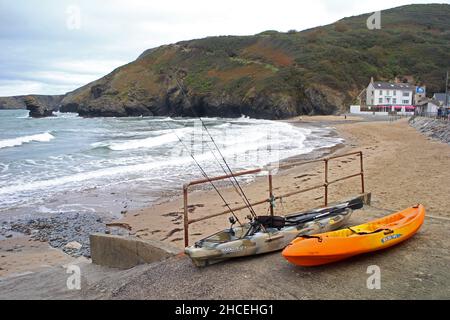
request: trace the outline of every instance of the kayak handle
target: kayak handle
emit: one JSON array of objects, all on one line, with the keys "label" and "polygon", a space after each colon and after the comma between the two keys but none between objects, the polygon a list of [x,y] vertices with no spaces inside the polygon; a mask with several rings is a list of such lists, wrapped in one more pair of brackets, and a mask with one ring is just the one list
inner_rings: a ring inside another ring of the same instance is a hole
[{"label": "kayak handle", "polygon": [[273,236],[275,237],[270,237],[270,238],[265,240],[265,242],[270,242],[284,238],[284,236],[282,233],[281,235]]},{"label": "kayak handle", "polygon": [[358,235],[369,235],[378,233],[383,232],[384,232],[385,235],[388,235],[393,233],[395,232],[391,229],[383,228],[385,229],[379,229],[375,231],[371,232],[360,232],[356,231],[350,227],[348,227],[349,230]]},{"label": "kayak handle", "polygon": [[322,237],[318,236],[304,235],[300,235],[302,236],[298,236],[298,237],[306,239],[318,239],[319,242],[323,242],[323,241]]}]

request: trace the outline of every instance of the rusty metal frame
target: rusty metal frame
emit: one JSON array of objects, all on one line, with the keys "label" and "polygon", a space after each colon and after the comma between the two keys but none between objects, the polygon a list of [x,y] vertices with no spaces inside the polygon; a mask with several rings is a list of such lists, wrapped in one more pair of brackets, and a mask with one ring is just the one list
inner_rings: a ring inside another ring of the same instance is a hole
[{"label": "rusty metal frame", "polygon": [[[269,198],[251,204],[251,206],[257,206],[266,203],[272,203],[273,201],[299,194],[305,193],[314,190],[324,188],[324,206],[328,205],[329,186],[333,184],[357,177],[361,177],[361,193],[365,193],[363,153],[360,151],[315,160],[290,163],[284,164],[276,167],[276,169],[285,169],[308,164],[324,162],[324,183],[319,185],[277,196],[273,195],[273,171],[274,169],[269,166],[263,168],[243,171],[221,176],[205,179],[193,181],[183,186],[184,208],[184,238],[186,248],[189,244],[189,225],[223,215],[230,213],[232,212],[229,210],[213,214],[200,218],[189,220],[188,201],[188,192],[190,187],[231,178],[249,175],[253,175],[264,172],[268,172]],[[329,169],[329,163],[333,160],[351,156],[358,155],[360,159],[360,172],[330,181],[328,173]],[[240,206],[242,207],[232,208],[232,211],[240,211],[246,209],[248,206]],[[271,204],[270,209],[270,214],[274,215],[273,207]]]}]

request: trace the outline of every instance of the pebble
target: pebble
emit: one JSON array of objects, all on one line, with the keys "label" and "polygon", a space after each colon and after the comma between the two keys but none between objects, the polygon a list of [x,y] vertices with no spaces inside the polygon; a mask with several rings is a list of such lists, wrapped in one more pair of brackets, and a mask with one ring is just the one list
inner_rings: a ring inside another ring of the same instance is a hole
[{"label": "pebble", "polygon": [[[102,218],[97,214],[60,213],[57,215],[46,218],[22,219],[10,222],[2,222],[3,226],[0,230],[0,235],[7,236],[11,231],[30,235],[30,239],[34,241],[48,242],[52,247],[57,248],[74,257],[84,256],[90,258],[90,253],[89,236],[93,233],[106,233],[108,230]],[[112,231],[117,235],[127,235],[126,231],[121,229]],[[66,245],[73,242],[79,243],[72,248],[66,247]]]},{"label": "pebble", "polygon": [[81,249],[83,245],[75,241],[71,242],[70,242],[65,245],[64,248],[69,249],[75,250],[79,250]]}]

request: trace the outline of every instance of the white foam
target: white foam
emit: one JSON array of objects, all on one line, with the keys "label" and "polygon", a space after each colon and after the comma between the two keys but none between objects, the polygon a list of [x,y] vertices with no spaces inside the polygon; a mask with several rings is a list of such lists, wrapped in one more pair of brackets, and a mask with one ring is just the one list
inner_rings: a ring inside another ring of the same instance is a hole
[{"label": "white foam", "polygon": [[4,172],[8,171],[9,167],[9,164],[0,163],[0,173],[6,173]]},{"label": "white foam", "polygon": [[228,122],[226,123],[224,123],[214,127],[214,129],[219,129],[228,128],[232,126],[232,124]]},{"label": "white foam", "polygon": [[135,139],[120,143],[114,143],[109,145],[108,148],[114,151],[120,151],[137,149],[146,148],[150,148],[166,144],[178,141],[178,138],[180,138],[186,134],[186,130],[182,129],[178,129],[176,133],[175,132],[169,133],[154,137],[150,137],[145,139]]},{"label": "white foam", "polygon": [[146,118],[151,120],[151,122],[168,122],[175,121],[172,118],[168,117],[162,118],[146,117]]},{"label": "white foam", "polygon": [[45,133],[39,134],[14,138],[12,139],[0,140],[0,149],[9,147],[13,147],[20,146],[25,143],[36,142],[48,142],[55,138],[54,136],[47,132]]},{"label": "white foam", "polygon": [[[191,157],[181,157],[181,158],[165,161],[157,161],[133,165],[112,167],[96,170],[69,175],[47,180],[42,180],[26,183],[24,182],[16,185],[0,188],[0,194],[12,194],[25,191],[40,190],[46,188],[81,182],[89,180],[93,180],[106,177],[139,172],[143,172],[164,166],[176,166],[191,162]],[[201,160],[202,156],[197,160]]]},{"label": "white foam", "polygon": [[[132,165],[112,167],[64,176],[52,179],[29,182],[28,183],[24,182],[14,185],[10,185],[6,187],[0,188],[0,194],[14,194],[26,191],[41,190],[47,188],[69,184],[73,184],[85,181],[91,181],[107,177],[122,175],[141,172],[148,172],[155,169],[164,168],[177,167],[192,163],[192,160],[190,156],[184,156],[182,157],[173,158],[169,160],[151,161],[144,163]],[[226,156],[235,155],[246,150],[251,150],[261,146],[262,145],[248,144],[244,147],[226,148],[223,153]],[[196,159],[199,163],[208,162],[214,157],[209,151],[200,155],[196,155]]]},{"label": "white foam", "polygon": [[[90,145],[96,147],[100,146],[116,151],[138,150],[138,152],[112,152],[105,154],[96,152],[84,154],[79,153],[49,156],[45,161],[29,159],[11,163],[11,167],[0,163],[0,173],[7,173],[4,177],[0,177],[0,207],[16,205],[25,202],[35,201],[43,194],[57,194],[61,192],[83,190],[93,187],[103,187],[119,183],[135,184],[137,180],[142,186],[148,180],[148,188],[169,188],[180,185],[188,177],[199,175],[199,171],[189,154],[192,150],[196,159],[211,176],[221,172],[211,151],[215,150],[206,132],[196,132],[201,126],[193,126],[194,119],[182,119],[188,128],[176,123],[175,133],[169,128],[155,131],[150,129],[161,129],[160,125],[147,127],[151,130],[136,131],[138,123],[112,130],[109,125],[103,130],[89,132],[90,137],[95,137],[94,141],[101,141]],[[294,155],[306,153],[318,148],[339,143],[339,139],[326,136],[328,130],[319,131],[280,122],[242,118],[222,121],[207,127],[233,171],[234,170],[263,166]],[[20,174],[8,176],[20,166],[24,167]],[[181,144],[177,144],[179,136],[190,150],[186,151]],[[178,121],[168,118],[151,120],[154,121]],[[69,127],[62,130],[77,130]],[[48,132],[47,141],[52,140]],[[146,149],[141,154],[140,149]]]}]

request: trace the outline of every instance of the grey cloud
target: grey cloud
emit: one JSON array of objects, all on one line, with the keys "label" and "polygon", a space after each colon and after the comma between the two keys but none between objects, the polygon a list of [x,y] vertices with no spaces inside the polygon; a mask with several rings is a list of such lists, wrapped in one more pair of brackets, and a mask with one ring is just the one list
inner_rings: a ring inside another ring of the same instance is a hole
[{"label": "grey cloud", "polygon": [[[174,0],[168,1],[128,0],[91,1],[83,0],[0,0],[0,94],[16,93],[27,94],[27,90],[42,90],[41,94],[60,94],[72,90],[85,83],[79,83],[100,77],[122,64],[133,60],[145,50],[159,45],[206,36],[232,34],[251,34],[271,29],[286,31],[293,28],[299,30],[331,22],[343,16],[369,12],[380,6],[389,7],[406,4],[408,0],[355,1],[319,0],[310,3],[306,6],[301,1],[281,0],[274,2],[270,0],[261,0],[256,2],[238,0],[218,1],[202,0],[188,1]],[[81,9],[81,28],[74,30],[67,28],[67,7],[75,4]],[[99,68],[87,68],[77,67],[83,64],[103,65]],[[434,2],[415,0],[421,2]]]}]

